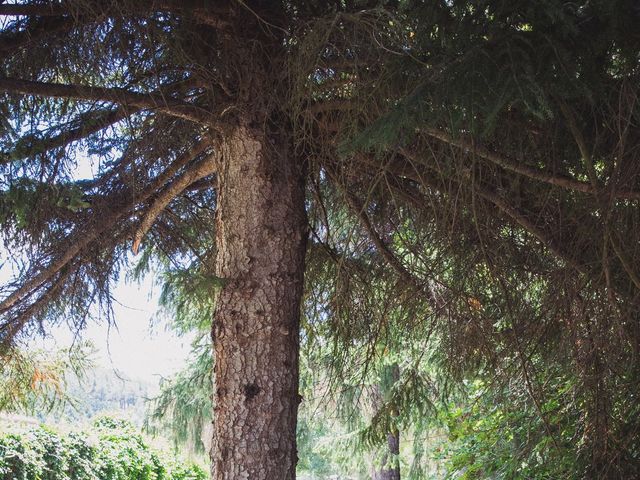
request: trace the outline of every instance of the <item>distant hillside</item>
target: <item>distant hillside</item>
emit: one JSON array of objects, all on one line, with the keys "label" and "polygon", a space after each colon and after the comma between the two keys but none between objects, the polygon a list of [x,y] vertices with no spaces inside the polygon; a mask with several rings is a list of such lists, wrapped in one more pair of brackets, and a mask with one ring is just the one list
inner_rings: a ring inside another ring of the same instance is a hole
[{"label": "distant hillside", "polygon": [[135,379],[129,379],[120,375],[112,369],[101,367],[96,367],[88,371],[83,379],[70,382],[68,392],[74,403],[66,406],[63,411],[52,415],[39,415],[39,420],[50,422],[83,422],[103,413],[115,414],[119,417],[127,419],[139,427],[144,419],[145,401],[157,393],[158,385],[151,382]]},{"label": "distant hillside", "polygon": [[12,414],[0,412],[0,433],[5,431],[8,427],[19,426],[26,427],[39,424],[38,420],[32,417],[16,414]]}]

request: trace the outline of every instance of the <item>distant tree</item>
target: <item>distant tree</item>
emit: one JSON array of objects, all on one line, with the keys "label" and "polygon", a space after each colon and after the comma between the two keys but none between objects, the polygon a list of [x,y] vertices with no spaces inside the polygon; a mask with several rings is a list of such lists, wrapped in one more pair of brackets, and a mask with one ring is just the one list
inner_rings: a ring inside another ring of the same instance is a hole
[{"label": "distant tree", "polygon": [[[203,273],[201,265],[196,262],[189,267],[185,268],[168,267],[160,278],[161,292],[159,303],[161,310],[159,314],[168,318],[170,328],[179,336],[192,335],[191,353],[186,366],[176,374],[161,381],[159,394],[148,402],[144,425],[146,431],[152,434],[160,434],[172,439],[175,447],[186,447],[192,453],[199,455],[208,453],[207,448],[211,446],[210,431],[210,426],[213,420],[212,393],[213,359],[211,353],[210,320],[216,307],[212,291],[216,286],[217,279]],[[142,258],[136,267],[135,273],[138,278],[146,274],[149,267],[149,258]]]}]

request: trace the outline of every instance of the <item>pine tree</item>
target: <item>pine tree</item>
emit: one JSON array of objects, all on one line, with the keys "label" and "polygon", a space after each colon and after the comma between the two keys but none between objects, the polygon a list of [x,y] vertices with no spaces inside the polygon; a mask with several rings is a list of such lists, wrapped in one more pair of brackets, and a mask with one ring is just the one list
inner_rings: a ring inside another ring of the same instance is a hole
[{"label": "pine tree", "polygon": [[[213,328],[216,339],[215,442],[212,461],[215,478],[293,478],[295,466],[295,433],[297,401],[298,323],[305,241],[303,161],[293,152],[282,118],[280,75],[286,50],[284,9],[230,2],[215,7],[205,2],[67,2],[2,4],[0,13],[11,16],[2,32],[3,70],[0,87],[5,93],[2,145],[7,191],[5,230],[9,245],[29,244],[31,261],[0,306],[4,316],[1,342],[5,345],[40,322],[69,315],[82,323],[95,300],[108,310],[109,286],[127,257],[127,250],[155,249],[178,262],[191,255],[206,256],[216,239],[209,272],[220,279]],[[95,175],[80,179],[74,171],[74,157],[89,153],[99,157]],[[217,208],[215,230],[211,213]]]},{"label": "pine tree", "polygon": [[[384,278],[395,299],[417,306],[419,329],[436,343],[443,373],[457,381],[471,374],[521,379],[554,447],[560,452],[570,440],[555,433],[552,416],[543,408],[549,393],[543,372],[563,371],[575,388],[561,400],[578,405],[576,469],[591,479],[637,475],[637,378],[639,272],[638,217],[640,195],[638,151],[638,11],[631,0],[534,3],[522,0],[331,2],[65,0],[1,5],[0,57],[2,198],[0,211],[5,246],[13,250],[18,276],[2,290],[0,340],[3,348],[61,318],[72,318],[82,327],[96,302],[108,314],[110,284],[127,262],[130,250],[179,266],[197,261],[215,286],[212,332],[215,355],[213,477],[218,478],[294,478],[300,317],[307,238],[313,239],[306,265],[321,251],[319,270],[337,268],[336,278],[317,296],[320,319],[332,321],[338,345],[377,343],[384,324],[370,325],[361,306],[380,292],[367,286]],[[87,154],[97,161],[91,175],[74,171]]]}]

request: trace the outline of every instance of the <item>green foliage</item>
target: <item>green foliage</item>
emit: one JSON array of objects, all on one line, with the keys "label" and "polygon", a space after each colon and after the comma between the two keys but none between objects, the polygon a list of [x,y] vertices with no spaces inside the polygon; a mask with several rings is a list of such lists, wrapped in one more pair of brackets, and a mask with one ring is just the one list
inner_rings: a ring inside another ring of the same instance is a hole
[{"label": "green foliage", "polygon": [[69,404],[61,411],[57,410],[51,415],[42,415],[38,412],[38,419],[45,422],[83,422],[88,421],[105,412],[116,412],[120,415],[124,415],[136,425],[142,425],[147,400],[150,392],[154,386],[151,382],[132,379],[124,379],[114,369],[95,366],[86,372],[82,379],[73,380],[67,384],[67,395],[75,400],[73,404]]},{"label": "green foliage", "polygon": [[465,479],[504,478],[525,480],[578,479],[583,476],[576,466],[580,463],[577,457],[580,446],[575,443],[578,410],[560,399],[567,388],[560,384],[556,395],[539,405],[541,412],[525,391],[519,396],[517,392],[504,389],[503,398],[494,391],[486,392],[487,386],[478,381],[468,386],[468,398],[449,405],[441,411],[440,417],[448,438],[434,449],[435,457],[444,463],[447,479]]},{"label": "green foliage", "polygon": [[331,478],[330,475],[342,475],[347,477],[357,474],[366,475],[367,467],[362,454],[354,453],[354,435],[347,432],[341,423],[331,418],[316,405],[311,406],[308,404],[301,406],[298,419],[297,444],[299,459],[297,466],[298,475],[310,475],[315,479]]},{"label": "green foliage", "polygon": [[89,431],[61,434],[44,426],[35,427],[25,431],[3,434],[0,438],[0,479],[5,480],[205,480],[208,476],[203,469],[196,465],[185,463],[151,449],[132,425],[125,421],[104,417],[95,421],[93,427]]},{"label": "green foliage", "polygon": [[147,409],[144,425],[146,431],[155,435],[161,434],[172,439],[176,449],[186,447],[195,454],[201,455],[205,453],[205,445],[202,440],[204,428],[212,422],[213,407],[211,399],[213,358],[209,348],[205,348],[193,354],[187,366],[173,377],[162,381],[160,394],[152,400]]},{"label": "green foliage", "polygon": [[[253,14],[286,32],[264,78],[245,78],[246,44],[268,47],[232,34],[218,45],[216,34],[178,15],[103,15],[95,2],[79,1],[77,18],[101,18],[29,44],[29,50],[7,55],[5,75],[34,80],[129,88],[141,94],[158,91],[201,108],[233,127],[235,112],[262,111],[261,104],[281,105],[265,124],[292,144],[308,165],[308,210],[312,234],[307,262],[303,331],[305,361],[301,435],[302,466],[325,472],[350,459],[343,442],[326,449],[324,441],[339,432],[349,439],[360,438],[359,453],[382,442],[389,431],[428,432],[439,415],[449,438],[442,456],[451,477],[556,478],[637,478],[640,464],[638,381],[640,262],[638,199],[640,13],[634,0],[456,0],[395,1],[285,2],[287,9],[260,10],[267,2],[230,2],[234,7],[261,6]],[[0,215],[8,245],[22,241],[23,229],[34,248],[33,264],[14,285],[37,276],[60,257],[68,264],[24,294],[2,319],[0,335],[12,342],[13,325],[38,325],[37,320],[60,313],[54,298],[77,306],[72,317],[82,324],[92,295],[109,302],[109,284],[154,195],[142,195],[182,154],[201,139],[202,130],[154,112],[135,113],[100,138],[91,137],[89,151],[121,156],[118,160],[101,162],[90,191],[96,200],[88,209],[81,191],[66,182],[79,141],[60,152],[46,147],[46,138],[68,125],[93,125],[93,107],[71,99],[46,100],[7,95],[1,105],[0,148],[8,153]],[[153,416],[183,440],[198,433],[209,413],[210,371],[208,328],[214,304],[211,295],[222,283],[211,274],[213,192],[201,185],[174,198],[147,234],[143,258],[169,269],[164,297],[179,332],[198,331],[199,348],[192,368],[165,384]],[[248,107],[235,93],[250,91],[233,76],[268,87],[268,95],[251,94]],[[66,256],[67,244],[94,231],[100,233],[74,255]],[[171,86],[190,77],[206,87],[181,94]],[[7,23],[7,34],[25,32],[35,19]],[[401,366],[400,378],[387,383],[383,368],[394,362]],[[339,418],[336,424],[319,425],[318,407]],[[118,208],[121,220],[95,231]],[[182,268],[197,257],[198,269]],[[39,151],[18,166],[14,160]]]},{"label": "green foliage", "polygon": [[40,219],[45,213],[57,208],[66,209],[75,212],[90,207],[90,203],[86,201],[82,182],[72,182],[52,184],[46,184],[26,178],[21,178],[10,184],[9,188],[4,191],[0,192],[0,223],[5,224],[11,223],[19,230],[27,230],[39,224]]},{"label": "green foliage", "polygon": [[172,377],[161,381],[161,391],[148,405],[144,426],[147,432],[155,435],[162,434],[172,439],[175,447],[186,447],[189,451],[198,455],[204,455],[206,449],[203,439],[205,428],[211,424],[213,411],[212,399],[213,359],[210,332],[210,325],[214,307],[214,293],[220,286],[223,281],[207,273],[205,267],[195,262],[189,268],[168,270],[162,277],[162,293],[160,299],[160,304],[164,312],[171,320],[171,328],[179,335],[195,334],[191,355],[186,367]]},{"label": "green foliage", "polygon": [[630,0],[603,0],[588,2],[474,0],[452,2],[430,1],[405,3],[405,48],[411,49],[410,58],[397,73],[386,80],[407,88],[406,93],[388,104],[388,112],[362,131],[357,143],[359,147],[388,147],[415,139],[415,129],[428,125],[445,125],[455,132],[472,132],[480,136],[490,137],[506,118],[546,122],[561,116],[558,104],[585,101],[595,108],[604,108],[620,94],[617,90],[624,81],[638,75],[638,53],[640,38],[637,27],[638,11]]}]

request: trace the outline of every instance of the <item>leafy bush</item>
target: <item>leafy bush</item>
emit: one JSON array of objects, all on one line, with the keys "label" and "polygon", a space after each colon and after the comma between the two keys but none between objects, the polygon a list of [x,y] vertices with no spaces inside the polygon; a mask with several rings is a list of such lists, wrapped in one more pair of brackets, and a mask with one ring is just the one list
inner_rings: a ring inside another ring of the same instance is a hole
[{"label": "leafy bush", "polygon": [[534,405],[524,387],[516,394],[505,389],[501,396],[498,392],[485,393],[486,384],[478,380],[468,387],[469,397],[464,401],[457,402],[439,412],[447,437],[435,450],[435,458],[443,463],[446,471],[444,478],[451,480],[478,480],[487,478],[525,480],[579,479],[584,477],[578,456],[580,445],[575,427],[576,408],[560,398],[571,386],[556,379],[556,395]]},{"label": "leafy bush", "polygon": [[45,426],[40,426],[16,433],[6,433],[0,436],[0,480],[204,480],[208,477],[203,469],[196,465],[183,463],[150,448],[141,436],[130,423],[110,418],[99,418],[89,431],[60,434]]}]

